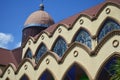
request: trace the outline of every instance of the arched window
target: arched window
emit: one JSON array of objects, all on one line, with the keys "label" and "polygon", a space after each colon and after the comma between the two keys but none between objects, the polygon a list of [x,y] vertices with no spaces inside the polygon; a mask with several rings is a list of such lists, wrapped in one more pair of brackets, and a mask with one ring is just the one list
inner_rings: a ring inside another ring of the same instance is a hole
[{"label": "arched window", "polygon": [[65,80],[71,80],[69,77],[69,75],[66,75],[64,79]]},{"label": "arched window", "polygon": [[65,75],[63,80],[89,80],[88,76],[86,74],[79,66],[75,64],[75,65],[72,66],[66,74],[67,75]]},{"label": "arched window", "polygon": [[41,44],[36,55],[36,62],[37,64],[40,58],[43,54],[44,53],[48,50],[47,49],[45,45],[43,44]]},{"label": "arched window", "polygon": [[21,80],[29,80],[29,78],[27,77],[28,76],[24,74],[20,79]]},{"label": "arched window", "polygon": [[11,80],[8,78],[4,79],[7,80]]},{"label": "arched window", "polygon": [[66,50],[67,49],[67,45],[64,39],[60,37],[58,37],[58,39],[56,41],[52,50],[53,51],[59,55],[61,57]]},{"label": "arched window", "polygon": [[105,35],[114,30],[120,30],[120,25],[111,19],[107,19],[104,23],[102,28],[99,33],[98,38],[98,42],[100,42],[103,38]]},{"label": "arched window", "polygon": [[50,72],[46,70],[38,80],[54,80],[54,79]]},{"label": "arched window", "polygon": [[31,58],[32,60],[32,54],[30,49],[28,49],[26,54],[25,57],[26,58]]},{"label": "arched window", "polygon": [[79,42],[84,44],[90,48],[92,47],[91,40],[91,36],[90,35],[86,30],[82,29],[77,33],[77,34],[74,40],[75,41]]},{"label": "arched window", "polygon": [[120,75],[120,57],[116,56],[118,57],[114,56],[108,60],[104,66],[103,64],[103,66],[99,75],[98,74],[98,79],[96,80],[117,80],[118,79],[119,80],[120,78],[119,73]]}]

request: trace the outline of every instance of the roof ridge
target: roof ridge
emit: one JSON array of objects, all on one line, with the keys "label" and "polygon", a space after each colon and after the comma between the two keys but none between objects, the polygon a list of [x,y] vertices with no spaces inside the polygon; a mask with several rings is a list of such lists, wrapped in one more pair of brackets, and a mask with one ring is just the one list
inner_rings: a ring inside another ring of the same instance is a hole
[{"label": "roof ridge", "polygon": [[18,49],[22,47],[21,46],[19,47],[18,47],[14,49],[10,50],[13,52],[13,51]]},{"label": "roof ridge", "polygon": [[14,54],[12,51],[13,50],[10,51],[11,55],[11,59],[12,57],[14,61],[15,59],[15,63],[13,63],[16,67],[18,64]]},{"label": "roof ridge", "polygon": [[0,47],[0,49],[8,51],[12,51],[11,50],[4,48]]}]

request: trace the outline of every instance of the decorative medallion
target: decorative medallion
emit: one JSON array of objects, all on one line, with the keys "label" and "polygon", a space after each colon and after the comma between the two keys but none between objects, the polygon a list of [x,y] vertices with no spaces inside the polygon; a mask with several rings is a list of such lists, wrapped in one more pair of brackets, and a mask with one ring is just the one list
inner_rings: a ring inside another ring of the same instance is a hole
[{"label": "decorative medallion", "polygon": [[25,64],[24,69],[27,70],[28,66],[26,65]]},{"label": "decorative medallion", "polygon": [[80,23],[81,25],[85,22],[84,21],[83,19],[80,19]]},{"label": "decorative medallion", "polygon": [[60,28],[58,28],[58,32],[61,33],[62,31],[62,29]]},{"label": "decorative medallion", "polygon": [[74,51],[73,56],[76,57],[78,56],[78,51]]},{"label": "decorative medallion", "polygon": [[28,44],[31,45],[31,41],[28,41]]},{"label": "decorative medallion", "polygon": [[109,14],[111,11],[111,9],[109,8],[106,9],[106,14]]},{"label": "decorative medallion", "polygon": [[112,47],[116,47],[115,48],[119,46],[119,41],[118,40],[114,40],[112,44],[114,46]]},{"label": "decorative medallion", "polygon": [[41,39],[44,40],[44,36],[42,35],[41,34]]},{"label": "decorative medallion", "polygon": [[10,74],[10,69],[8,69],[8,74]]},{"label": "decorative medallion", "polygon": [[50,61],[47,57],[46,62],[47,65],[48,63],[49,65]]}]

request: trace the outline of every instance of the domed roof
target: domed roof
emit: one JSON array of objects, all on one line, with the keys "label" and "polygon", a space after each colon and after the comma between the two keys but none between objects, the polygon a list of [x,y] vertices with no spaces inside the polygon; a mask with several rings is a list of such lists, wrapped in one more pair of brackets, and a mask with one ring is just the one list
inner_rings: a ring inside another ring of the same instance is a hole
[{"label": "domed roof", "polygon": [[41,8],[41,9],[32,13],[28,18],[25,23],[24,26],[25,27],[36,26],[47,27],[53,24],[54,24],[54,22],[50,15],[45,11],[44,10],[44,6],[43,5],[39,7]]}]

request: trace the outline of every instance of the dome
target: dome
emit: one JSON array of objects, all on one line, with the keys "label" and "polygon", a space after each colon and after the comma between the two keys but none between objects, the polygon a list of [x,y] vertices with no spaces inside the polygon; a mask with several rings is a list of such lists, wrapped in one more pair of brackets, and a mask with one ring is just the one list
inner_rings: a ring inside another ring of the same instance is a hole
[{"label": "dome", "polygon": [[44,6],[39,6],[42,8],[39,10],[34,12],[29,16],[24,25],[24,27],[37,26],[45,27],[49,27],[50,25],[54,24],[54,22],[50,15],[45,11],[44,10]]}]

